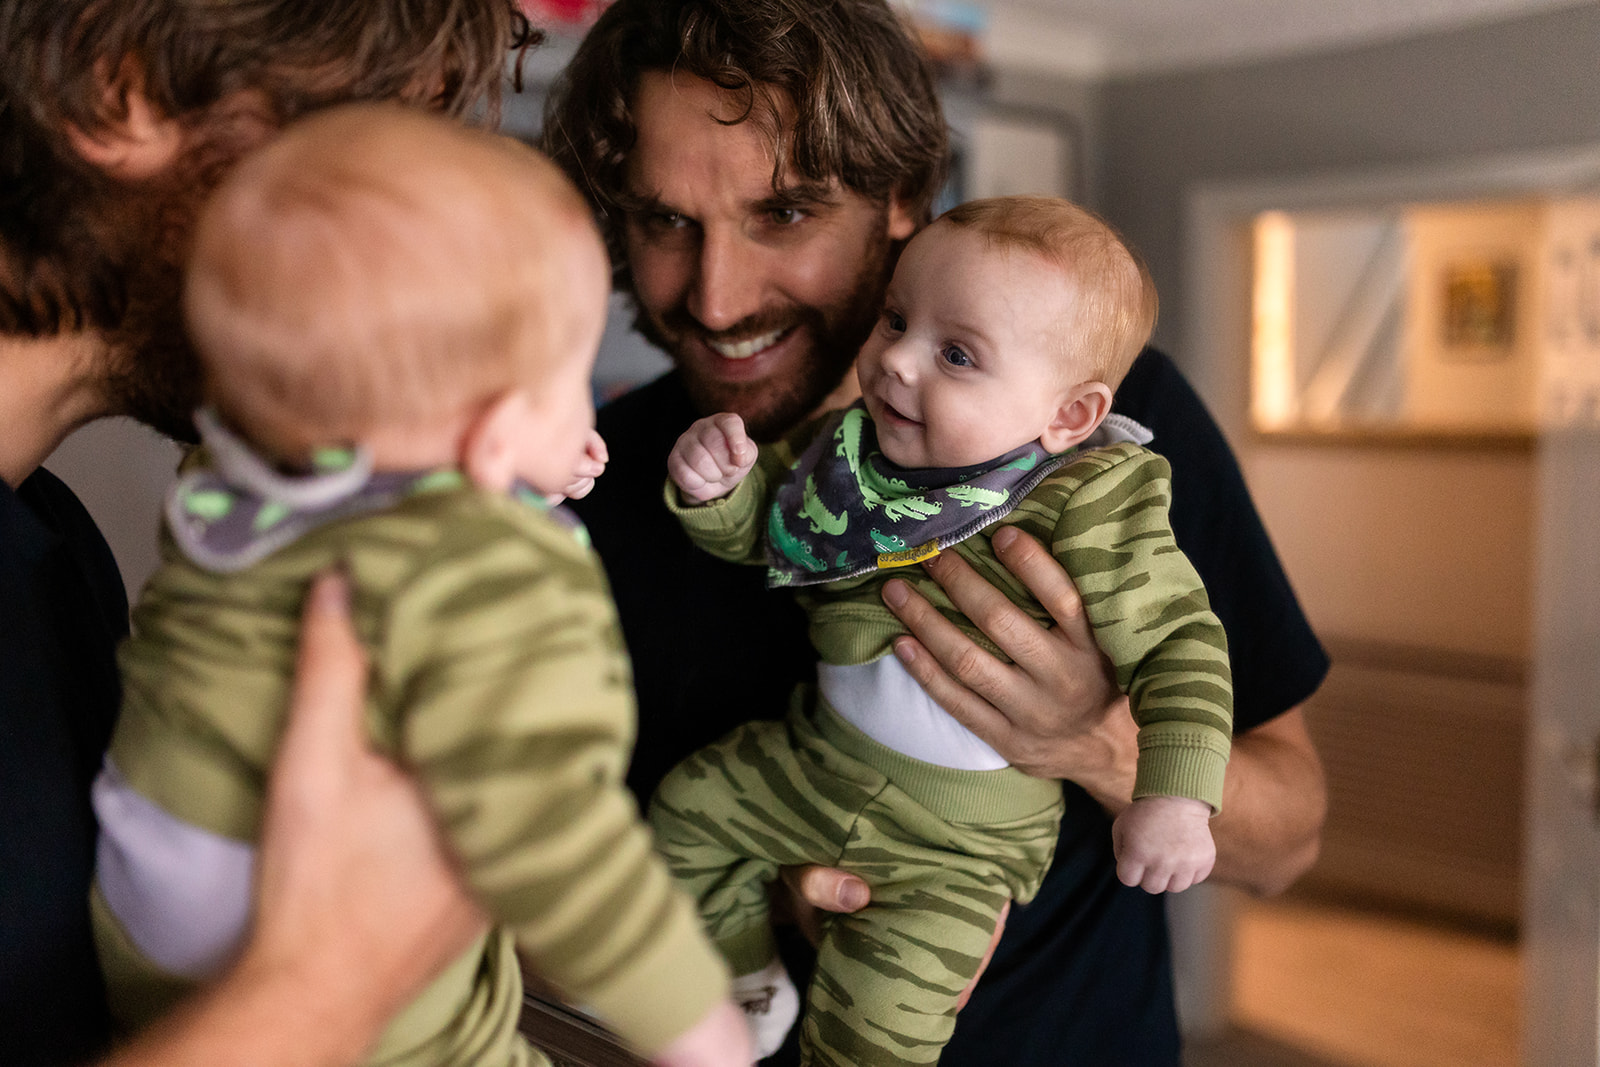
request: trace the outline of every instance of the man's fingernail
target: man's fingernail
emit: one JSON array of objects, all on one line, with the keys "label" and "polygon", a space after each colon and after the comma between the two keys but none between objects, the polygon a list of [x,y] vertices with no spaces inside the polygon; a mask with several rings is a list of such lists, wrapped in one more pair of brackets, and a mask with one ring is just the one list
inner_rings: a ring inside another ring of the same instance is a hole
[{"label": "man's fingernail", "polygon": [[348,579],[345,565],[341,562],[333,569],[324,573],[315,581],[311,592],[313,609],[320,612],[338,612],[346,607],[348,600]]},{"label": "man's fingernail", "polygon": [[884,586],[882,594],[883,598],[888,605],[893,608],[900,608],[907,602],[908,592],[905,584],[902,580],[896,579],[889,582]]},{"label": "man's fingernail", "polygon": [[1017,530],[1012,526],[1004,526],[992,536],[991,543],[996,550],[1004,550],[1014,543],[1018,535]]},{"label": "man's fingernail", "polygon": [[913,662],[915,655],[911,642],[907,639],[897,639],[892,646],[894,653],[901,662],[908,665]]},{"label": "man's fingernail", "polygon": [[855,911],[867,905],[870,899],[870,893],[864,885],[855,881],[847,881],[841,884],[838,894],[838,903],[840,907],[848,911]]}]

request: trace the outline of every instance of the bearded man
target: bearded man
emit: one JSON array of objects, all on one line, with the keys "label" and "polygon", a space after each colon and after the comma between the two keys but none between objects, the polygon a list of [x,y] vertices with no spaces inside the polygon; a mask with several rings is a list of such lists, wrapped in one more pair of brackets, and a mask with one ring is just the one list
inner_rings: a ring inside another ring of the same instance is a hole
[{"label": "bearded man", "polygon": [[[528,42],[527,25],[506,0],[348,0],[332,6],[293,0],[9,0],[0,11],[0,366],[0,874],[0,1058],[9,1064],[79,1063],[105,1046],[108,1026],[86,907],[96,831],[88,794],[120,701],[114,647],[127,630],[127,605],[111,554],[81,504],[39,465],[72,430],[107,415],[130,415],[180,440],[190,440],[199,380],[179,323],[177,284],[202,196],[241,155],[300,114],[346,100],[402,99],[457,115],[497,97],[508,49]],[[362,695],[359,656],[340,620],[336,583],[316,603],[299,704],[322,743],[293,745],[319,773],[290,773],[274,794],[260,879],[263,908],[256,939],[221,991],[133,1051],[128,1062],[332,1063],[352,1061],[427,970],[451,956],[474,924],[418,802],[398,774],[363,751],[354,728]],[[329,908],[348,918],[355,900],[375,925],[342,946],[318,936]],[[342,878],[389,862],[386,875],[417,895],[388,901]],[[273,826],[294,847],[274,849]]]},{"label": "bearded man", "polygon": [[[804,617],[785,594],[765,590],[760,570],[723,563],[693,548],[662,503],[665,455],[692,420],[724,409],[741,415],[759,440],[772,440],[855,390],[851,364],[876,315],[900,246],[928,217],[943,174],[947,138],[931,75],[919,47],[883,0],[618,0],[590,31],[547,103],[544,144],[592,200],[612,247],[618,286],[633,298],[642,332],[666,350],[676,367],[600,412],[611,466],[579,509],[608,568],[635,670],[642,722],[630,782],[643,797],[675,762],[751,717],[781,718],[795,687],[815,678]],[[1111,818],[1131,802],[1136,728],[1087,629],[1072,583],[1036,541],[999,534],[996,555],[1050,610],[1058,625],[1043,630],[950,553],[923,563],[955,605],[1009,655],[1006,663],[979,648],[903,582],[887,582],[884,599],[909,629],[894,651],[936,701],[1016,767],[1065,782],[1067,811],[1053,866],[1037,899],[1011,916],[940,1060],[951,1067],[1045,1067],[1061,1063],[1178,1064],[1180,1053],[1163,901],[1117,883],[1110,840]],[[1325,805],[1323,777],[1298,706],[1320,683],[1328,662],[1299,609],[1221,434],[1171,362],[1155,350],[1142,354],[1117,396],[1116,409],[1149,425],[1174,472],[1173,526],[1229,632],[1236,696],[1236,734],[1222,814],[1211,823],[1219,851],[1214,877],[1259,893],[1282,890],[1315,860]],[[868,886],[845,872],[812,869],[797,876],[807,896],[849,911],[866,901]]]}]

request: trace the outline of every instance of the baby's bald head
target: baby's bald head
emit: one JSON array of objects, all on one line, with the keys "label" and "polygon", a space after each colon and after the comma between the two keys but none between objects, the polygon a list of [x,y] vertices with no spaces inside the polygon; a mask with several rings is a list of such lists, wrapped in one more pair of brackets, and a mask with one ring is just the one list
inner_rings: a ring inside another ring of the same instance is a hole
[{"label": "baby's bald head", "polygon": [[207,397],[227,419],[259,445],[288,458],[321,444],[361,440],[377,430],[439,424],[512,387],[538,393],[540,380],[566,360],[592,360],[604,322],[610,270],[587,204],[548,159],[517,142],[396,105],[358,105],[323,111],[297,124],[234,170],[202,214],[185,290],[185,314],[205,369]]}]

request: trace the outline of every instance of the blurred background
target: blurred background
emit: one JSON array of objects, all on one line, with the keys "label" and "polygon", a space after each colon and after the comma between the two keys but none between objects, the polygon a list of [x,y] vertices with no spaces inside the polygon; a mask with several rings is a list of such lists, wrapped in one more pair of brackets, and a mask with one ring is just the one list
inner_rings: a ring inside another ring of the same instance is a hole
[{"label": "blurred background", "polygon": [[[1329,773],[1331,808],[1319,865],[1287,896],[1264,902],[1205,886],[1172,901],[1188,1059],[1196,1066],[1406,1067],[1600,1063],[1600,566],[1600,4],[1586,0],[904,0],[939,67],[958,156],[945,202],[1020,191],[1072,196],[1104,214],[1147,258],[1163,299],[1156,339],[1193,379],[1236,448],[1268,528],[1335,666],[1306,712]],[[79,491],[114,547],[132,595],[154,567],[158,505],[178,452],[140,427],[111,421],[70,438],[46,464]],[[551,33],[505,112],[508,133],[536,137],[543,95],[602,1],[530,0],[525,6]],[[660,373],[666,361],[630,332],[630,310],[618,300],[595,380],[601,399]]]}]

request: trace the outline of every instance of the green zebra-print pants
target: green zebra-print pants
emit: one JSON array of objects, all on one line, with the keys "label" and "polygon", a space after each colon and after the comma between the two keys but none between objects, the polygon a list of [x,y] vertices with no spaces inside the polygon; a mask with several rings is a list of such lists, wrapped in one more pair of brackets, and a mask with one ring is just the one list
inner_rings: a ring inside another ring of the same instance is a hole
[{"label": "green zebra-print pants", "polygon": [[806,687],[784,721],[749,723],[685,760],[664,780],[650,806],[651,826],[673,872],[698,901],[704,923],[737,975],[758,971],[776,956],[765,887],[784,865],[821,864],[850,870],[871,885],[871,904],[860,912],[829,917],[801,1025],[802,1062],[810,1067],[884,1067],[936,1063],[954,1027],[957,996],[973,978],[1006,901],[1026,902],[1036,893],[1054,853],[1062,810],[1060,783],[1031,778],[1016,770],[961,771],[909,758],[874,741],[837,715]]}]

